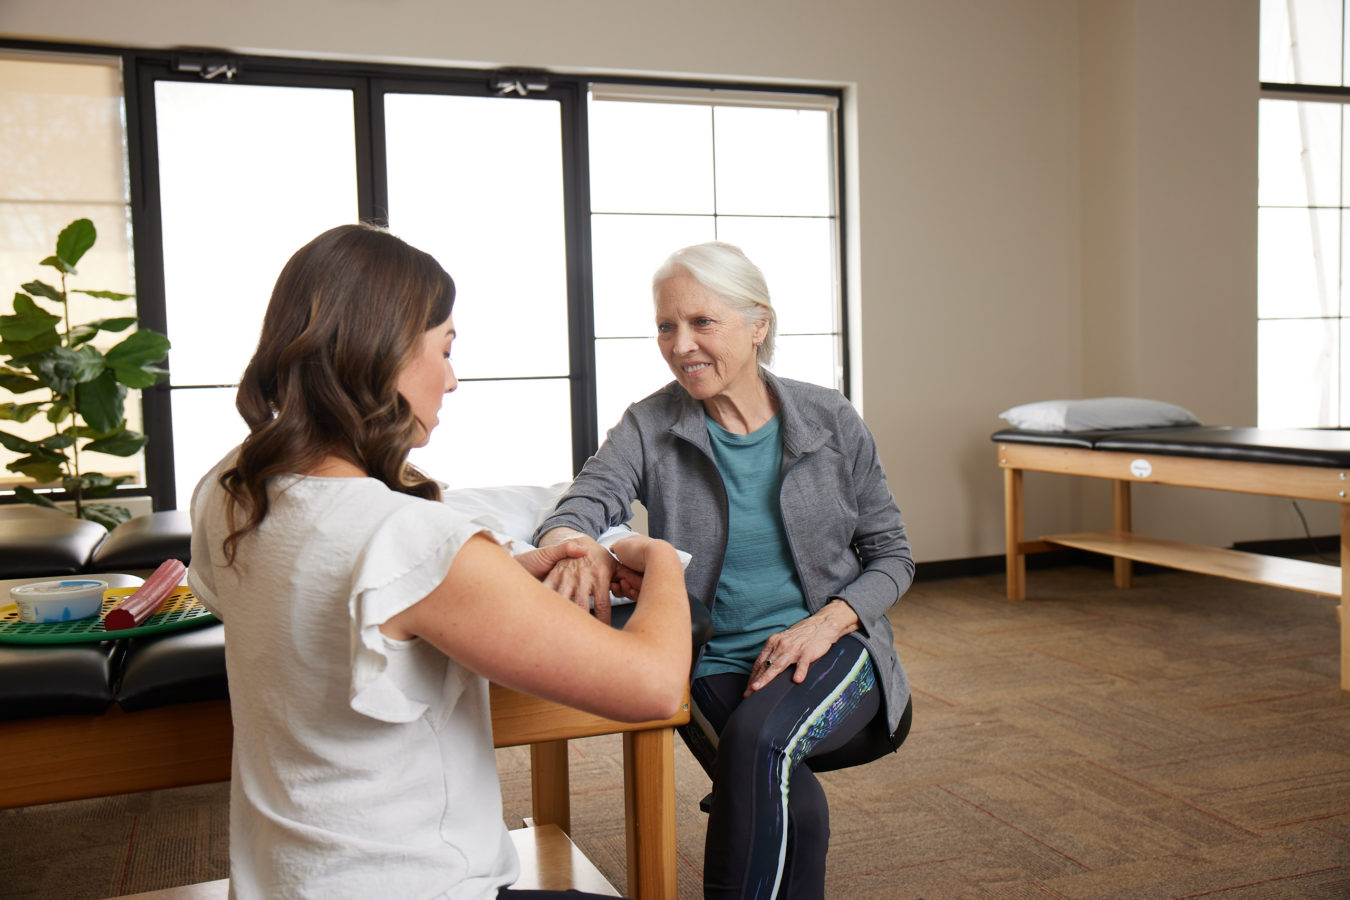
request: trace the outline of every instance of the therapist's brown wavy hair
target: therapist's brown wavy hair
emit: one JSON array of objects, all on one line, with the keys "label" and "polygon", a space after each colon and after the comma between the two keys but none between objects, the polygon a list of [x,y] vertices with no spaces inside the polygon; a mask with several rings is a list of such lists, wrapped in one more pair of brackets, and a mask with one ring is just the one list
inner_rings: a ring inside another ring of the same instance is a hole
[{"label": "therapist's brown wavy hair", "polygon": [[226,561],[232,564],[240,541],[262,523],[269,511],[268,480],[282,474],[307,472],[328,454],[350,462],[393,490],[429,499],[440,499],[439,485],[411,466],[406,457],[421,435],[411,405],[398,393],[397,378],[414,356],[423,333],[449,319],[455,296],[454,282],[434,258],[378,227],[346,224],[322,233],[294,254],[283,269],[272,292],[256,350],[243,375],[235,404],[250,429],[232,466],[220,476],[232,530],[223,544]]}]

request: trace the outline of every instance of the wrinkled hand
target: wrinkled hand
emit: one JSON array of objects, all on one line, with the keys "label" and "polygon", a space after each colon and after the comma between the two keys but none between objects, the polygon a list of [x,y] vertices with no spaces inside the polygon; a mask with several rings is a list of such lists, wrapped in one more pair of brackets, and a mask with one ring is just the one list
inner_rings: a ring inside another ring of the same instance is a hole
[{"label": "wrinkled hand", "polygon": [[836,598],[819,611],[785,630],[769,637],[754,664],[743,696],[747,697],[762,688],[790,667],[795,667],[792,678],[795,683],[803,683],[811,664],[825,654],[839,638],[857,629],[858,616],[845,601]]},{"label": "wrinkled hand", "polygon": [[530,575],[541,580],[553,570],[558,562],[567,559],[585,556],[587,548],[578,541],[567,541],[544,548],[532,549],[513,557]]},{"label": "wrinkled hand", "polygon": [[610,589],[618,564],[613,555],[593,539],[586,537],[568,540],[564,543],[579,545],[583,552],[579,555],[572,554],[558,560],[543,580],[544,584],[583,609],[590,610],[594,600],[594,615],[607,625],[610,621]]}]

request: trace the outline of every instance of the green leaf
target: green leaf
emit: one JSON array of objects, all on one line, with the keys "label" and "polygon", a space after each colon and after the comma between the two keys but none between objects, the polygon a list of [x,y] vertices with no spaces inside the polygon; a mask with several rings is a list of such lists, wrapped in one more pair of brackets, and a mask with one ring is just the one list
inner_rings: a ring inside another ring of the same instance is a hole
[{"label": "green leaf", "polygon": [[92,504],[83,506],[81,513],[82,518],[102,525],[110,531],[129,519],[133,516],[128,508],[122,506],[109,504]]},{"label": "green leaf", "polygon": [[127,429],[123,429],[110,436],[93,441],[81,448],[82,452],[92,451],[122,457],[132,456],[145,445],[148,439],[144,434]]},{"label": "green leaf", "polygon": [[[45,297],[55,302],[64,304],[67,298],[57,289],[41,281],[33,281],[22,285],[23,290],[32,295]],[[18,304],[18,299],[20,295],[16,295],[15,301],[16,309]]]},{"label": "green leaf", "polygon": [[8,464],[6,468],[12,471],[18,472],[40,483],[50,483],[58,481],[64,476],[64,470],[61,463],[67,459],[62,455],[55,459],[48,455],[33,455],[18,459]]},{"label": "green leaf", "polygon": [[75,387],[75,409],[89,426],[99,432],[105,434],[113,432],[124,423],[123,407],[127,389],[119,383],[112,370],[105,370],[98,378]]},{"label": "green leaf", "polygon": [[20,404],[10,402],[0,404],[0,420],[9,420],[19,422],[27,422],[50,401],[41,401],[32,403]]},{"label": "green leaf", "polygon": [[31,341],[19,342],[0,340],[0,354],[9,356],[11,364],[32,367],[33,363],[40,361],[48,352],[60,346],[60,335],[54,329]]},{"label": "green leaf", "polygon": [[100,330],[111,332],[119,332],[123,331],[137,323],[137,318],[133,316],[131,317],[121,317],[107,318],[93,321],[86,324]]},{"label": "green leaf", "polygon": [[62,480],[62,486],[67,492],[74,493],[78,490],[83,496],[94,497],[102,497],[107,496],[113,492],[117,486],[132,480],[132,475],[108,476],[101,473],[83,473],[78,477],[67,477]]},{"label": "green leaf", "polygon": [[[63,429],[61,433],[72,438],[77,438],[100,439],[110,435],[107,433],[98,431],[85,425],[76,425]],[[119,427],[112,432],[114,434],[119,432],[123,429]]]},{"label": "green leaf", "polygon": [[45,387],[41,381],[14,370],[0,370],[0,388],[14,394],[20,394]]},{"label": "green leaf", "polygon": [[116,301],[120,301],[128,299],[136,295],[111,291],[101,290],[94,290],[72,289],[75,292],[98,298]]},{"label": "green leaf", "polygon": [[149,387],[162,381],[169,373],[154,364],[164,359],[171,345],[166,336],[150,330],[138,330],[109,350],[106,356],[107,363],[114,371],[118,380],[129,387],[138,389]]},{"label": "green leaf", "polygon": [[0,337],[6,341],[19,343],[32,341],[44,336],[48,331],[55,335],[55,327],[62,321],[61,317],[38,307],[33,299],[23,294],[16,294],[13,305],[15,312],[11,315],[0,316]]},{"label": "green leaf", "polygon": [[94,244],[96,240],[96,230],[92,222],[85,217],[74,221],[64,228],[58,237],[56,247],[56,256],[66,265],[66,271],[73,273],[75,265]]},{"label": "green leaf", "polygon": [[59,506],[45,495],[37,493],[27,486],[20,485],[14,488],[14,493],[17,499],[29,504],[62,511]]},{"label": "green leaf", "polygon": [[48,387],[58,394],[68,394],[75,390],[77,385],[94,380],[107,372],[103,355],[95,348],[85,345],[75,351],[62,347],[55,348],[44,358],[29,364]]},{"label": "green leaf", "polygon": [[64,434],[55,434],[47,437],[38,442],[38,445],[44,448],[55,451],[63,450],[73,445],[76,442],[74,438]]},{"label": "green leaf", "polygon": [[54,402],[48,409],[46,415],[47,420],[53,424],[59,423],[67,418],[71,415],[72,409],[70,404],[63,402]]},{"label": "green leaf", "polygon": [[23,453],[27,454],[39,452],[41,449],[37,443],[7,432],[0,431],[0,445],[6,449],[16,453]]},{"label": "green leaf", "polygon": [[71,327],[69,334],[69,346],[74,347],[93,339],[99,331],[120,332],[137,323],[136,317],[120,317],[97,320],[77,325]]},{"label": "green leaf", "polygon": [[67,335],[68,345],[73,348],[92,340],[98,334],[98,329],[88,324],[79,324],[71,327]]}]

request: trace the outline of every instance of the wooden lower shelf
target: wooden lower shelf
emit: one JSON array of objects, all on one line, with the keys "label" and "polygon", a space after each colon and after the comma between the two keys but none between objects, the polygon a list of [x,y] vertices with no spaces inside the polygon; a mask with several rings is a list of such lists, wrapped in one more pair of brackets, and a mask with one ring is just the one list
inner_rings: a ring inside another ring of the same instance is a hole
[{"label": "wooden lower shelf", "polygon": [[1106,531],[1043,536],[1042,540],[1052,544],[1134,561],[1237,580],[1340,598],[1342,590],[1341,568],[1337,566],[1180,542],[1126,532]]},{"label": "wooden lower shelf", "polygon": [[[509,832],[520,859],[521,877],[512,887],[517,890],[542,890],[559,891],[576,890],[607,896],[619,896],[618,892],[605,880],[603,875],[563,832],[552,825],[516,829]],[[228,878],[210,882],[164,889],[127,896],[124,900],[225,900],[230,895]]]}]

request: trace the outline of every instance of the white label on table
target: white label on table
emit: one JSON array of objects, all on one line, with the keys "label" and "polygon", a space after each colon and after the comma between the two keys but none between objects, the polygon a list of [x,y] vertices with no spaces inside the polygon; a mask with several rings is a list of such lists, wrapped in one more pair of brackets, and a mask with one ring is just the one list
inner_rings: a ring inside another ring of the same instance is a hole
[{"label": "white label on table", "polygon": [[1138,478],[1147,478],[1152,472],[1152,467],[1149,461],[1143,458],[1136,458],[1130,462],[1129,466],[1131,474]]}]

